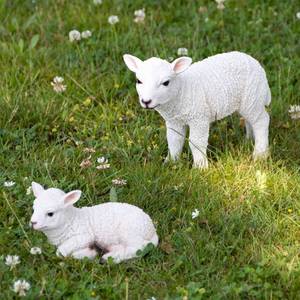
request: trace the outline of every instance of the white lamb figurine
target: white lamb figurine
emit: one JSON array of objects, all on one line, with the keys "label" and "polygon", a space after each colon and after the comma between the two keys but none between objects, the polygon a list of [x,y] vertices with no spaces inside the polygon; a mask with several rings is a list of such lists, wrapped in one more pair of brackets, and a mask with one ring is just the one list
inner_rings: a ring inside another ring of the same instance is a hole
[{"label": "white lamb figurine", "polygon": [[78,259],[86,257],[90,258],[94,258],[100,249],[106,252],[101,259],[106,260],[111,256],[116,263],[136,257],[136,252],[143,249],[150,243],[157,247],[158,241],[158,237],[154,226],[149,216],[139,208],[130,204],[113,202],[98,205],[89,207],[77,208],[72,205],[78,201],[81,195],[81,191],[77,190],[66,193],[59,189],[55,188],[44,189],[39,183],[32,182],[32,190],[36,198],[33,207],[34,211],[31,220],[32,227],[36,230],[42,231],[48,238],[50,243],[58,247],[58,252],[63,256],[71,256]]},{"label": "white lamb figurine", "polygon": [[206,155],[209,133],[209,126],[211,122],[221,119],[237,111],[246,120],[246,134],[247,138],[254,137],[255,141],[255,146],[253,154],[254,159],[268,156],[268,138],[269,116],[264,107],[271,103],[271,95],[265,72],[257,60],[246,54],[239,52],[230,52],[213,56],[192,64],[192,59],[188,57],[180,57],[171,63],[155,57],[143,61],[136,57],[126,54],[123,57],[128,68],[136,74],[137,81],[136,86],[141,106],[148,109],[155,109],[166,121],[169,156],[173,161],[179,158],[184,144],[187,125],[190,130],[189,144],[192,152],[195,167],[204,168],[208,166],[208,161]]}]

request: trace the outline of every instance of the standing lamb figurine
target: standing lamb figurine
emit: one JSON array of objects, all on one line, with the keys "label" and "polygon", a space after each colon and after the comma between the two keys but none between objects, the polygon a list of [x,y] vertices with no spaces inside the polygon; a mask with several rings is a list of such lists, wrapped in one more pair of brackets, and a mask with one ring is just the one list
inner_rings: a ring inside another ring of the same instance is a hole
[{"label": "standing lamb figurine", "polygon": [[102,249],[107,252],[102,257],[103,261],[112,257],[116,263],[132,258],[136,257],[136,252],[143,249],[150,243],[157,247],[158,241],[158,237],[154,226],[150,217],[138,207],[124,203],[111,202],[89,207],[77,208],[72,205],[78,201],[81,195],[81,191],[77,190],[66,193],[59,189],[55,188],[44,189],[39,183],[32,182],[32,190],[36,198],[33,207],[34,211],[31,220],[32,227],[43,232],[48,238],[50,243],[58,247],[58,252],[65,257],[70,255],[77,259],[81,259],[85,257],[94,258],[97,254],[97,250]]},{"label": "standing lamb figurine", "polygon": [[230,52],[213,56],[192,64],[192,59],[188,57],[180,57],[171,63],[155,57],[142,61],[136,57],[126,54],[123,57],[128,68],[136,74],[137,81],[136,86],[142,108],[156,109],[166,121],[169,156],[172,160],[178,159],[182,151],[186,133],[186,127],[189,126],[190,130],[189,144],[192,152],[195,167],[204,168],[208,166],[208,162],[206,154],[209,134],[209,126],[211,122],[221,119],[237,111],[246,119],[246,138],[255,137],[255,146],[253,154],[254,159],[268,156],[268,142],[269,116],[265,108],[271,101],[271,94],[265,72],[257,60],[246,54],[239,52]]}]

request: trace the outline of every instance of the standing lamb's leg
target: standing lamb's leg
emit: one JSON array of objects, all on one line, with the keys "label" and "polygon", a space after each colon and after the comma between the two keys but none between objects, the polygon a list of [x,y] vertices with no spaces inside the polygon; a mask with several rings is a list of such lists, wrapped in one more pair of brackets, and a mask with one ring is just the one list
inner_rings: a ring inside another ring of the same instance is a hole
[{"label": "standing lamb's leg", "polygon": [[97,251],[94,249],[92,249],[88,247],[88,248],[81,249],[76,251],[72,253],[72,257],[76,258],[77,259],[88,258],[92,259],[96,257],[97,255]]},{"label": "standing lamb's leg", "polygon": [[196,168],[207,168],[208,166],[208,162],[206,154],[208,142],[209,132],[209,121],[199,120],[201,121],[198,120],[194,121],[189,124],[190,128],[190,132],[189,145],[192,152],[194,162],[193,166]]},{"label": "standing lamb's leg", "polygon": [[270,118],[268,113],[264,109],[257,120],[253,123],[251,124],[253,129],[255,141],[255,145],[254,149],[253,156],[254,159],[265,158],[267,157],[269,153],[268,148],[268,144],[269,124]]},{"label": "standing lamb's leg", "polygon": [[166,159],[167,162],[170,159],[174,161],[178,159],[179,158],[182,151],[185,139],[186,133],[186,126],[173,122],[166,122],[167,132],[167,139],[169,151],[169,153]]},{"label": "standing lamb's leg", "polygon": [[252,139],[254,138],[253,131],[251,124],[246,120],[245,119],[246,134],[246,138],[248,139]]}]

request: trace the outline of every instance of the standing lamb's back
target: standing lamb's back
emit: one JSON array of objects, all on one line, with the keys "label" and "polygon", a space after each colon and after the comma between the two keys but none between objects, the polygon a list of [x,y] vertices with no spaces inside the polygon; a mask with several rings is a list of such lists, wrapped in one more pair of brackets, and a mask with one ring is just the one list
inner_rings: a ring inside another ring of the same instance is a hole
[{"label": "standing lamb's back", "polygon": [[178,75],[184,80],[192,80],[196,82],[200,90],[201,97],[198,101],[205,101],[210,111],[205,113],[210,113],[210,121],[221,119],[237,111],[250,117],[256,115],[256,111],[261,109],[261,104],[263,100],[264,105],[268,105],[271,100],[271,96],[265,72],[257,60],[247,54],[239,52],[230,52],[212,56],[193,64],[187,71]]}]

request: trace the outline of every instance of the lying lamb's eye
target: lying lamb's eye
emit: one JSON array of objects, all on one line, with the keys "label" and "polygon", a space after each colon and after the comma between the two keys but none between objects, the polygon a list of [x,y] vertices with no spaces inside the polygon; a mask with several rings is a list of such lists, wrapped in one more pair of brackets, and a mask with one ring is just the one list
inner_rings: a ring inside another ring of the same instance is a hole
[{"label": "lying lamb's eye", "polygon": [[51,217],[55,214],[53,212],[49,212],[48,214],[47,212],[47,216]]},{"label": "lying lamb's eye", "polygon": [[138,84],[142,84],[142,83],[137,77],[136,82]]},{"label": "lying lamb's eye", "polygon": [[168,86],[170,81],[168,80],[162,83],[164,86]]}]

